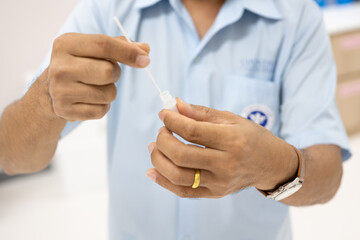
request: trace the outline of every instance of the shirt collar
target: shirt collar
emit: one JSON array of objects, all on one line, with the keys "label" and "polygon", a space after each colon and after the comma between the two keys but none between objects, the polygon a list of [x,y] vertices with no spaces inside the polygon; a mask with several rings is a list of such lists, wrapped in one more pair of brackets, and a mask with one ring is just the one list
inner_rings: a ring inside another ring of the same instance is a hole
[{"label": "shirt collar", "polygon": [[271,19],[278,20],[282,19],[282,16],[277,5],[276,5],[274,0],[244,0],[244,8],[249,11],[260,16]]},{"label": "shirt collar", "polygon": [[[260,16],[271,19],[278,20],[282,19],[282,16],[279,10],[277,5],[275,4],[275,0],[226,0],[229,1],[242,1],[244,9],[248,10],[249,11]],[[165,0],[136,0],[135,4],[135,8],[139,9],[143,9],[154,5],[159,2]]]},{"label": "shirt collar", "polygon": [[163,0],[135,0],[135,2],[134,7],[138,9],[143,9],[149,7],[150,7]]}]

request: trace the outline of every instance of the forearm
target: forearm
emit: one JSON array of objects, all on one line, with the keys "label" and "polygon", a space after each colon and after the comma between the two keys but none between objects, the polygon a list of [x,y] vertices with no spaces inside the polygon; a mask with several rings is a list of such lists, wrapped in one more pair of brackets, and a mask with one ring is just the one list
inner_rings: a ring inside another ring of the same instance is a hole
[{"label": "forearm", "polygon": [[305,179],[302,188],[293,195],[281,201],[287,205],[299,206],[304,206],[322,203],[324,203],[332,199],[336,193],[340,185],[342,176],[342,164],[341,151],[339,147],[332,145],[317,145],[304,149],[301,151],[303,159],[305,162]]},{"label": "forearm", "polygon": [[30,173],[42,170],[48,165],[54,155],[61,132],[65,126],[66,121],[56,116],[52,110],[51,101],[48,93],[47,72],[46,70],[33,85],[22,99],[14,103],[7,107],[2,116],[0,124],[0,164],[7,174],[11,174]]}]

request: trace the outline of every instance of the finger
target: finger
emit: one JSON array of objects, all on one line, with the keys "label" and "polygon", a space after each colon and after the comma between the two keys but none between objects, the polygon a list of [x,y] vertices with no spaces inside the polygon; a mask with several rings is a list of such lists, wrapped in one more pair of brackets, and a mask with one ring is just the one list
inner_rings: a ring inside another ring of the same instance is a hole
[{"label": "finger", "polygon": [[[133,42],[135,44],[143,50],[149,54],[150,52],[150,47],[149,45],[145,43],[141,43]],[[127,40],[123,37],[118,37],[124,40]]]},{"label": "finger", "polygon": [[[151,158],[153,166],[158,170],[160,174],[166,178],[173,184],[181,186],[185,186],[190,187],[193,185],[195,177],[195,169],[183,168],[177,166],[165,156],[160,152],[156,146],[156,143],[152,143],[149,145],[149,149],[151,152]],[[211,173],[205,170],[201,170],[201,177],[199,186],[206,186],[211,185],[210,180],[211,182],[212,177]]]},{"label": "finger", "polygon": [[166,178],[159,173],[156,169],[149,169],[146,174],[147,178],[148,177],[162,187],[172,192],[178,196],[182,198],[217,198],[217,197],[213,195],[209,189],[204,187],[201,187],[194,189],[190,187],[183,186],[179,186],[172,183]]},{"label": "finger", "polygon": [[224,143],[233,139],[233,133],[231,128],[229,128],[229,125],[197,121],[180,114],[173,111],[167,110],[162,110],[159,114],[160,119],[164,122],[164,124],[168,130],[177,134],[187,141],[205,146],[211,148],[221,150],[225,150]]},{"label": "finger", "polygon": [[69,89],[69,93],[68,94],[64,99],[68,98],[72,103],[98,104],[109,104],[114,101],[117,95],[117,89],[115,85],[116,84],[111,84],[103,86],[89,85],[81,83],[77,83],[73,89]]},{"label": "finger", "polygon": [[56,115],[65,119],[72,122],[77,121],[82,121],[94,119],[99,119],[103,117],[108,112],[110,108],[110,104],[105,105],[93,105],[89,104],[77,103],[77,104],[70,105],[72,106],[64,109],[59,109],[55,111]]},{"label": "finger", "polygon": [[55,40],[54,45],[54,50],[60,48],[64,48],[66,52],[74,56],[81,57],[87,57],[92,58],[105,59],[110,60],[114,62],[118,62],[134,67],[146,67],[150,62],[150,58],[148,57],[148,53],[141,48],[136,45],[123,40],[122,38],[116,38],[105,35],[94,35],[74,33],[69,33],[61,36]]},{"label": "finger", "polygon": [[196,169],[205,169],[211,171],[214,169],[217,162],[221,161],[223,152],[214,149],[208,148],[203,148],[198,146],[190,145],[185,144],[172,135],[165,127],[160,129],[159,134],[157,140],[157,146],[160,151],[177,166],[182,167]]},{"label": "finger", "polygon": [[121,73],[121,69],[119,65],[110,61],[98,59],[84,58],[80,58],[78,57],[74,59],[72,66],[73,65],[77,73],[76,77],[78,81],[86,84],[97,85],[106,85],[114,83],[118,81],[120,77]]},{"label": "finger", "polygon": [[240,116],[237,115],[227,111],[221,111],[203,106],[197,105],[191,105],[185,102],[181,99],[177,97],[177,107],[179,111],[182,115],[187,116],[187,117],[198,121],[202,121],[215,123],[222,124],[233,124],[237,122]]}]

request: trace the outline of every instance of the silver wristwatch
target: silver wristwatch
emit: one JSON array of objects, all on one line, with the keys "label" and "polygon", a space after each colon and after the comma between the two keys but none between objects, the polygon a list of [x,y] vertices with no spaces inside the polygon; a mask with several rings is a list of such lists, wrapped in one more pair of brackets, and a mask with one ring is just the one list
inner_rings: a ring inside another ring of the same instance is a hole
[{"label": "silver wristwatch", "polygon": [[259,191],[263,193],[267,198],[272,199],[278,201],[282,200],[292,195],[298,191],[302,186],[304,181],[305,171],[305,162],[302,158],[300,153],[299,152],[296,148],[292,146],[296,152],[296,153],[298,157],[299,164],[297,176],[294,180],[285,184],[281,186],[277,189],[273,191],[269,192],[265,192],[260,190]]}]

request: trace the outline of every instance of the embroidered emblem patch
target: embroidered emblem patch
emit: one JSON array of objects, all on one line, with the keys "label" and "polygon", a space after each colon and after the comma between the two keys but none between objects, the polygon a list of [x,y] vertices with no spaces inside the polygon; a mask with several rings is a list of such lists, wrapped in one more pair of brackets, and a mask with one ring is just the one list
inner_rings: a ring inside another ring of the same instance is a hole
[{"label": "embroidered emblem patch", "polygon": [[271,130],[274,124],[275,120],[275,116],[269,107],[262,105],[254,104],[256,105],[251,105],[245,108],[242,112],[241,116],[250,120],[264,127],[269,130]]}]

